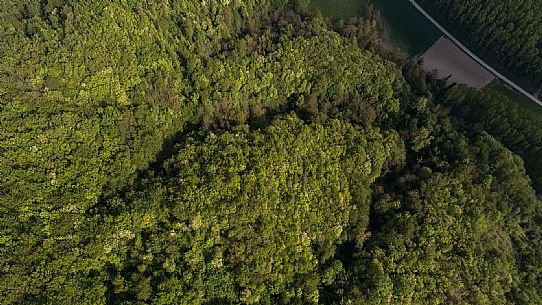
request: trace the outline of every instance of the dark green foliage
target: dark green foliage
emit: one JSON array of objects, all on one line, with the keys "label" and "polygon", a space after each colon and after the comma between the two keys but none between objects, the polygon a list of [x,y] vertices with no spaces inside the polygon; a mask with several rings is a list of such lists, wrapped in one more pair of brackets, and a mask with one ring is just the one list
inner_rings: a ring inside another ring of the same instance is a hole
[{"label": "dark green foliage", "polygon": [[[523,264],[531,260],[532,250],[538,252],[542,241],[533,218],[533,207],[540,206],[525,176],[522,162],[487,135],[481,134],[471,143],[457,134],[448,140],[463,142],[464,148],[457,147],[469,162],[448,165],[444,173],[433,166],[421,167],[415,172],[405,172],[391,188],[388,183],[374,206],[375,211],[372,235],[351,271],[360,284],[362,293],[360,297],[373,303],[386,299],[395,304],[508,304],[514,300],[521,304],[538,304],[541,300],[536,292],[529,288],[540,286],[540,277],[532,282],[527,279],[532,271],[523,269]],[[523,244],[526,236],[531,234],[535,243],[517,248],[514,245]],[[528,297],[519,301],[518,287]],[[399,192],[393,196],[393,189]]]},{"label": "dark green foliage", "polygon": [[527,170],[533,181],[533,186],[542,194],[542,120],[538,112],[534,112],[518,104],[512,103],[507,97],[497,94],[488,93],[463,88],[454,90],[447,95],[444,103],[452,106],[455,114],[467,120],[467,122],[482,128],[501,140],[509,147],[524,158]]},{"label": "dark green foliage", "polygon": [[380,178],[373,187],[374,197],[370,215],[370,222],[364,239],[355,243],[357,247],[350,259],[344,260],[346,276],[338,278],[328,298],[339,304],[536,304],[542,301],[537,290],[542,284],[539,255],[542,248],[542,237],[540,227],[541,204],[531,187],[521,159],[509,151],[485,132],[470,132],[468,136],[455,131],[445,114],[430,102],[422,99],[412,103],[403,118],[403,129],[399,131],[407,141],[425,129],[428,141],[423,146],[414,141],[408,146],[407,166],[399,167]]}]

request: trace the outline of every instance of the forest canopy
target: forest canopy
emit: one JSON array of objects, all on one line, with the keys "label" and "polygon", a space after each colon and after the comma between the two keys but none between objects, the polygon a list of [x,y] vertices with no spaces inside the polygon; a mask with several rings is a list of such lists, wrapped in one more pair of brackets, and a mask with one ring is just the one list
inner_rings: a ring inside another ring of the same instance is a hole
[{"label": "forest canopy", "polygon": [[[542,304],[542,207],[526,171],[524,161],[497,140],[502,138],[476,128],[482,119],[491,129],[497,123],[475,110],[492,109],[480,93],[446,89],[427,79],[416,62],[392,61],[388,49],[380,51],[377,31],[371,21],[355,20],[333,23],[311,9],[307,1],[233,0],[139,1],[5,0],[0,9],[0,304],[518,304]],[[458,115],[472,97],[477,108]],[[538,153],[524,141],[525,154]],[[500,113],[494,120],[508,120]],[[541,177],[534,172],[535,186]]]}]

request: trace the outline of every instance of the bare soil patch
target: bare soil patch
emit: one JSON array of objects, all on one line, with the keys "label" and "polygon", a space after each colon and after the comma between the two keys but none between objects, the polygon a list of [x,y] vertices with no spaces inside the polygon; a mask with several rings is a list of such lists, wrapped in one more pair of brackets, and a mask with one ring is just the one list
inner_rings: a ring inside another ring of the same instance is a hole
[{"label": "bare soil patch", "polygon": [[482,88],[489,84],[494,79],[493,75],[466,54],[451,41],[442,36],[433,46],[422,55],[423,61],[423,69],[429,72],[436,71],[437,78],[445,78],[451,75],[449,82],[467,85],[476,88]]}]

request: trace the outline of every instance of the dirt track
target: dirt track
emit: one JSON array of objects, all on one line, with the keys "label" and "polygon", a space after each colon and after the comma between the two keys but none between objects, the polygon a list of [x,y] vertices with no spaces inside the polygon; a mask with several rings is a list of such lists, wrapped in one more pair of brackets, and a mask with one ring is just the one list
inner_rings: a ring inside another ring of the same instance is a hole
[{"label": "dirt track", "polygon": [[423,70],[430,71],[436,70],[438,78],[444,78],[450,76],[449,82],[453,83],[464,84],[477,88],[482,88],[491,82],[495,78],[492,74],[471,58],[452,42],[442,36],[422,57],[424,61],[423,64]]}]

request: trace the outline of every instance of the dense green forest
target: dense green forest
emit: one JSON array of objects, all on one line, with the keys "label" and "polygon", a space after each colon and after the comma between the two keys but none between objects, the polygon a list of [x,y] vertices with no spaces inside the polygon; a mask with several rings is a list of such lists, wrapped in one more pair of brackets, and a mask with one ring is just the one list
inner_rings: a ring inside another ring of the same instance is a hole
[{"label": "dense green forest", "polygon": [[[495,129],[490,118],[510,119],[503,113],[487,117],[473,109],[462,118],[455,112],[472,97],[479,109],[492,109],[481,93],[449,90],[443,82],[428,78],[415,61],[401,60],[380,43],[373,21],[360,19],[332,22],[310,9],[307,1],[235,0],[106,1],[52,0],[4,0],[0,8],[0,304],[517,304],[542,304],[542,204],[536,195],[522,159],[502,145],[496,138],[535,157],[535,148],[479,129],[481,120],[487,129]],[[540,176],[534,171],[533,180],[540,186]],[[538,133],[533,128],[524,138]]]},{"label": "dense green forest", "polygon": [[[467,39],[481,50],[491,54],[507,66],[525,76],[535,85],[542,86],[542,2],[537,0],[527,1],[453,1],[443,0],[427,1],[421,1],[434,5],[439,13],[445,16],[455,28],[465,34]],[[463,119],[470,124],[470,128],[482,128],[500,140],[509,148],[520,155],[525,160],[528,171],[538,192],[542,194],[542,118],[539,113],[521,105],[499,92],[483,92],[464,88],[460,88],[446,94],[442,103],[452,107],[454,115]]]},{"label": "dense green forest", "polygon": [[517,0],[513,1],[493,0],[422,0],[422,2],[429,3],[435,6],[438,12],[444,16],[455,28],[463,33],[470,42],[493,57],[497,59],[505,66],[520,73],[530,79],[537,86],[542,82],[542,0]]},{"label": "dense green forest", "polygon": [[534,186],[539,193],[542,193],[542,148],[542,119],[539,113],[512,102],[505,96],[495,93],[490,93],[464,88],[456,88],[445,95],[443,99],[443,103],[449,105],[452,109],[455,116],[463,118],[470,128],[482,128],[501,140],[506,146],[515,151],[524,158],[529,175],[532,177]]}]

